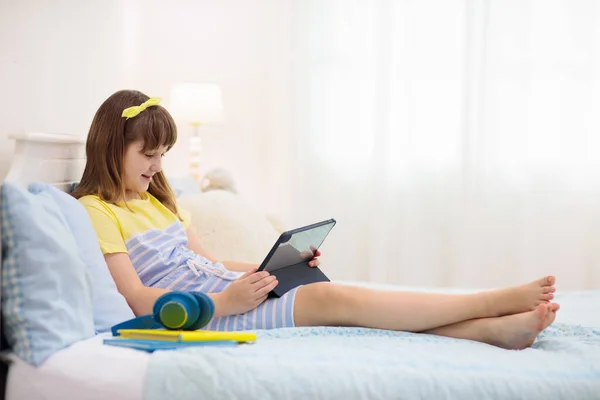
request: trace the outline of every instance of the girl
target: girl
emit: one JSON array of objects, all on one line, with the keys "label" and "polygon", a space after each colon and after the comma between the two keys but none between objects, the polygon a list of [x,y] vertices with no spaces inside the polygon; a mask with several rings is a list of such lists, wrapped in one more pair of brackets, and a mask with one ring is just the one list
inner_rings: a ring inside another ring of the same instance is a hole
[{"label": "girl", "polygon": [[[137,91],[123,90],[112,95],[101,105],[92,122],[86,146],[87,162],[81,182],[73,193],[85,206],[96,230],[100,246],[118,289],[124,296],[136,315],[150,313],[156,299],[169,290],[200,291],[208,294],[215,302],[215,315],[206,329],[217,330],[238,330],[317,325],[354,326],[428,333],[483,342],[508,349],[522,349],[531,345],[538,334],[554,321],[559,305],[550,302],[553,298],[555,278],[548,276],[520,286],[472,294],[455,295],[374,290],[323,282],[297,287],[280,298],[267,298],[268,293],[279,283],[267,271],[256,272],[257,266],[233,261],[218,262],[204,250],[185,210],[178,208],[174,195],[162,171],[161,158],[176,142],[176,125],[167,110],[159,105],[160,99],[149,97]],[[320,253],[316,253],[309,265],[318,266]]]}]

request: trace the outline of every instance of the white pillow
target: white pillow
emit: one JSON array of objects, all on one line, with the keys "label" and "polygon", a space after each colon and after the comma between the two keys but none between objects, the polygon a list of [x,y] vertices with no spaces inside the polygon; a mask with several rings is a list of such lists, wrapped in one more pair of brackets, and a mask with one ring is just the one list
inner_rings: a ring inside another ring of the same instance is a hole
[{"label": "white pillow", "polygon": [[266,216],[238,195],[227,190],[213,190],[204,193],[185,195],[177,200],[180,207],[190,212],[192,224],[196,229],[205,249],[219,261],[241,261],[255,263],[262,262],[280,234],[269,221]]}]

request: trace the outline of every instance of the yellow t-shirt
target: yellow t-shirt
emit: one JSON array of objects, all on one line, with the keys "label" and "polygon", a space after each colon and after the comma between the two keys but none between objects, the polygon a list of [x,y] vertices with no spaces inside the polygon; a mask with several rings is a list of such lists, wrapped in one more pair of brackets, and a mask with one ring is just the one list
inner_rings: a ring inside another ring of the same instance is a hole
[{"label": "yellow t-shirt", "polygon": [[[149,193],[144,193],[142,199],[129,200],[127,204],[129,208],[108,203],[95,196],[91,195],[80,198],[80,202],[84,205],[89,214],[98,237],[101,249],[104,254],[123,252],[128,252],[127,243],[137,237],[142,236],[149,231],[156,230],[165,230],[180,222],[178,217]],[[178,209],[180,215],[183,220],[183,226],[186,230],[190,224],[190,217],[187,211]]]},{"label": "yellow t-shirt", "polygon": [[127,202],[129,209],[122,205],[116,205],[105,202],[97,196],[85,196],[79,199],[86,208],[96,232],[103,254],[120,253],[128,253],[132,263],[143,283],[148,286],[153,286],[175,270],[186,264],[187,260],[200,258],[203,263],[212,264],[208,260],[197,255],[187,247],[188,241],[186,231],[190,224],[190,214],[184,210],[178,209],[183,222],[172,212],[149,193],[145,193],[141,199],[131,200]]}]

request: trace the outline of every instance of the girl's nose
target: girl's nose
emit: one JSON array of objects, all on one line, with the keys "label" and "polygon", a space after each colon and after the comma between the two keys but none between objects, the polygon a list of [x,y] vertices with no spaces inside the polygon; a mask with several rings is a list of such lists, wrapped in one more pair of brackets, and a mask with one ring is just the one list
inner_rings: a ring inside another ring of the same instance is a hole
[{"label": "girl's nose", "polygon": [[158,161],[154,162],[151,166],[151,170],[156,173],[161,171],[162,169],[162,161],[160,158]]}]

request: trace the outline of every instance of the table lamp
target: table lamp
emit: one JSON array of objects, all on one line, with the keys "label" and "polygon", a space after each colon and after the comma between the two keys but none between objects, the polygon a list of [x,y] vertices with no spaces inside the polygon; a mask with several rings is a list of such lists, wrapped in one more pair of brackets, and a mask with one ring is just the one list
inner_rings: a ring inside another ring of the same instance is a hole
[{"label": "table lamp", "polygon": [[176,121],[193,126],[193,133],[190,139],[189,158],[190,156],[190,171],[193,177],[199,182],[200,177],[200,168],[201,138],[199,132],[201,125],[206,125],[215,124],[223,121],[223,115],[222,94],[219,86],[213,83],[181,83],[173,86],[171,93],[170,111]]}]

